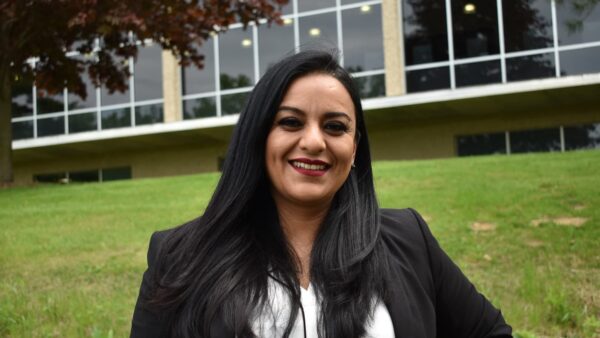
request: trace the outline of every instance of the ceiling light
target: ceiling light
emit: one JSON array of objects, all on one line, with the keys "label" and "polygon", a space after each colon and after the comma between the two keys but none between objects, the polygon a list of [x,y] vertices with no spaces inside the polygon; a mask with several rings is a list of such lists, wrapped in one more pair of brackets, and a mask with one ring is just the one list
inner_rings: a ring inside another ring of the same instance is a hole
[{"label": "ceiling light", "polygon": [[252,43],[251,39],[245,38],[247,39],[243,39],[241,43],[243,47],[249,47],[253,44]]},{"label": "ceiling light", "polygon": [[464,7],[464,13],[467,14],[471,14],[475,13],[476,9],[476,7],[475,5],[471,3],[467,3]]},{"label": "ceiling light", "polygon": [[367,5],[364,5],[360,7],[361,12],[366,13],[370,12],[371,10],[371,6]]},{"label": "ceiling light", "polygon": [[319,28],[311,28],[309,31],[309,35],[315,37],[320,36],[321,33]]},{"label": "ceiling light", "polygon": [[284,25],[291,25],[293,23],[293,19],[291,18],[287,18],[283,20]]}]

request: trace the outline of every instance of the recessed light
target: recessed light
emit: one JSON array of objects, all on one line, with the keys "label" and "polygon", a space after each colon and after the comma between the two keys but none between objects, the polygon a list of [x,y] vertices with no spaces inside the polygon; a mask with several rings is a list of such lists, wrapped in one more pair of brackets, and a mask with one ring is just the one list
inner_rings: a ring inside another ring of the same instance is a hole
[{"label": "recessed light", "polygon": [[317,37],[315,36],[320,36],[321,33],[319,28],[311,28],[309,31],[310,36]]},{"label": "recessed light", "polygon": [[476,12],[476,6],[472,3],[466,3],[464,7],[464,13],[467,14],[472,14]]}]

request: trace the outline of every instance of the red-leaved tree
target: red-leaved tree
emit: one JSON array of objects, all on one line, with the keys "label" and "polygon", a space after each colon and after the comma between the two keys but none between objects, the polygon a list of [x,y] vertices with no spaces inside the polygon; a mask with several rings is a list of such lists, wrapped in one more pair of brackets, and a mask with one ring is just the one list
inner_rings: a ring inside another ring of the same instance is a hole
[{"label": "red-leaved tree", "polygon": [[[35,81],[36,87],[50,95],[62,92],[65,87],[71,92],[84,98],[88,95],[82,76],[85,72],[96,86],[105,86],[110,92],[126,90],[129,75],[128,58],[137,56],[137,45],[131,41],[151,39],[166,49],[171,50],[183,65],[195,64],[198,68],[203,68],[203,58],[198,49],[212,34],[222,32],[232,23],[241,22],[245,26],[266,17],[268,24],[275,22],[280,23],[280,10],[289,0],[67,0],[3,0],[0,4],[0,186],[8,185],[13,181],[11,114],[11,91],[16,79],[29,77]],[[35,69],[31,68],[26,61],[36,57]],[[79,53],[74,56],[67,51],[75,51]]]}]

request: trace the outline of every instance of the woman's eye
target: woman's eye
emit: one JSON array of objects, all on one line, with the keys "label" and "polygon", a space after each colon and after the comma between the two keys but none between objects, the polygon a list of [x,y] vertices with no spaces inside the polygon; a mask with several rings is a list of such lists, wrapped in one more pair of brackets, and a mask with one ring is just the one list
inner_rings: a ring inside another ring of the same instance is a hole
[{"label": "woman's eye", "polygon": [[280,126],[290,128],[298,128],[302,126],[302,125],[301,121],[295,118],[285,118],[281,119],[276,123]]},{"label": "woman's eye", "polygon": [[349,130],[348,126],[343,123],[339,122],[330,122],[326,124],[325,125],[325,129],[335,134],[341,134],[346,132]]}]

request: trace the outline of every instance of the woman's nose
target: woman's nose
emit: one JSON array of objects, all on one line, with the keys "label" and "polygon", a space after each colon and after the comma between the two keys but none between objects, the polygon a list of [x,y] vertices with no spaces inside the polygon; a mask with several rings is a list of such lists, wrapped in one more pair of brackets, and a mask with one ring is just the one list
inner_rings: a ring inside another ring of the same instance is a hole
[{"label": "woman's nose", "polygon": [[325,150],[326,145],[323,133],[319,126],[306,125],[301,137],[299,144],[301,149],[309,153],[318,154]]}]

